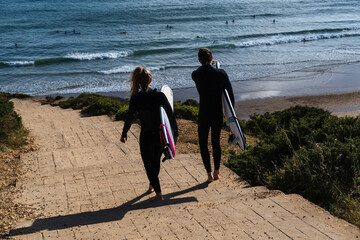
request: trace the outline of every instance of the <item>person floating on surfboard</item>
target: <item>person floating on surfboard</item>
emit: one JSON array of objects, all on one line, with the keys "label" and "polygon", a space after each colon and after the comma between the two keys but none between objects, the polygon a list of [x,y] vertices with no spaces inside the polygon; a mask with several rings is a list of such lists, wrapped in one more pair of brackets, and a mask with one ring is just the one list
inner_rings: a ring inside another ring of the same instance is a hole
[{"label": "person floating on surfboard", "polygon": [[[211,51],[207,48],[200,48],[198,52],[198,59],[202,66],[192,72],[192,78],[195,82],[200,99],[200,104],[198,122],[198,131],[200,151],[203,162],[208,175],[207,183],[209,183],[215,180],[219,179],[219,172],[221,156],[220,137],[221,128],[223,123],[222,96],[224,89],[228,91],[232,104],[234,104],[234,97],[232,87],[227,74],[223,69],[217,69],[212,66],[213,60]],[[211,140],[213,153],[214,167],[214,172],[212,173],[210,161],[210,156],[208,148],[208,138],[210,127],[211,129]]]},{"label": "person floating on surfboard", "polygon": [[124,143],[127,141],[127,133],[130,129],[135,112],[139,113],[141,127],[140,138],[140,150],[145,169],[150,183],[147,192],[150,193],[155,191],[156,195],[154,199],[156,201],[163,200],[160,184],[158,176],[160,169],[160,159],[163,152],[163,146],[160,141],[159,127],[160,125],[160,114],[159,109],[162,104],[170,121],[172,128],[174,137],[176,143],[178,135],[178,130],[176,120],[171,107],[164,93],[159,92],[155,89],[151,89],[150,86],[152,79],[151,71],[138,65],[132,73],[131,81],[132,85],[131,90],[131,95],[128,114],[125,121],[120,141]]}]

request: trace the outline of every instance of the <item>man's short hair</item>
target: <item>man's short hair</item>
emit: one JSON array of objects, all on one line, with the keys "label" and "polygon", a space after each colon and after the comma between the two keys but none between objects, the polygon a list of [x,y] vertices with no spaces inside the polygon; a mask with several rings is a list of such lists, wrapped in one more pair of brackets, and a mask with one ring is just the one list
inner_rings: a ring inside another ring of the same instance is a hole
[{"label": "man's short hair", "polygon": [[198,52],[198,56],[199,60],[201,63],[201,64],[205,65],[206,64],[210,64],[211,62],[212,54],[210,50],[211,49],[205,48],[200,48]]}]

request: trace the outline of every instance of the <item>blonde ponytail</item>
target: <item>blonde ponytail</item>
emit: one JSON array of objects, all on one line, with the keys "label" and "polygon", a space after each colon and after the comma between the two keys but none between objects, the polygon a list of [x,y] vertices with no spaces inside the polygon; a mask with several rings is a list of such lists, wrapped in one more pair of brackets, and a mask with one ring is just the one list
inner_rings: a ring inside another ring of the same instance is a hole
[{"label": "blonde ponytail", "polygon": [[131,81],[132,85],[130,93],[131,95],[132,96],[138,93],[139,89],[147,91],[150,81],[152,77],[151,73],[148,69],[144,68],[141,66],[137,66],[134,70],[132,74]]}]

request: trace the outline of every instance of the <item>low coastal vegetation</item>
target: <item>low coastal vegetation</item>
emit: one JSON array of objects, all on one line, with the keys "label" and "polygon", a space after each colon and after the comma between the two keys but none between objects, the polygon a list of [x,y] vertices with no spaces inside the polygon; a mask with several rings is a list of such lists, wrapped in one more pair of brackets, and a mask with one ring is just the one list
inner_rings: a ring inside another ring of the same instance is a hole
[{"label": "low coastal vegetation", "polygon": [[[351,117],[339,118],[322,109],[311,107],[297,106],[281,111],[251,116],[249,121],[239,121],[247,135],[256,137],[257,143],[252,143],[245,152],[240,154],[233,152],[226,165],[234,171],[242,178],[253,185],[264,185],[272,189],[279,189],[286,193],[297,193],[328,210],[333,214],[360,227],[360,117]],[[124,120],[128,109],[128,100],[106,97],[96,94],[88,94],[84,93],[75,98],[64,99],[60,97],[52,98],[48,97],[44,102],[64,108],[81,109],[82,113],[94,115],[106,114],[110,116],[114,116],[115,120]],[[174,102],[174,112],[177,118],[197,121],[199,104],[193,100],[188,100],[182,103]]]},{"label": "low coastal vegetation", "polygon": [[[55,98],[47,97],[43,102],[44,104],[48,103],[54,106],[57,105],[65,109],[65,108],[80,109],[82,113],[86,114],[95,115],[104,115],[115,116],[115,120],[125,120],[128,111],[129,105],[129,100],[125,99],[110,97],[105,97],[98,94],[92,94],[84,93],[75,98],[70,98],[66,100],[57,102],[56,100],[60,100],[63,98],[59,96]],[[198,103],[193,100],[188,100],[183,103],[177,102],[174,103],[174,112],[176,117],[179,118],[196,121],[198,117]]]},{"label": "low coastal vegetation", "polygon": [[31,210],[21,204],[13,202],[13,195],[19,190],[16,185],[18,179],[20,174],[20,153],[22,152],[34,150],[36,148],[31,144],[27,143],[33,141],[28,138],[28,130],[25,129],[22,124],[21,118],[14,110],[13,104],[10,100],[10,98],[26,98],[30,96],[19,94],[11,94],[0,92],[0,236],[8,232],[12,224],[13,224],[20,218],[31,216]]},{"label": "low coastal vegetation", "polygon": [[0,92],[0,127],[1,125],[0,132],[0,150],[3,152],[7,150],[7,148],[16,149],[20,148],[22,146],[26,143],[26,138],[28,131],[24,129],[22,123],[21,118],[14,110],[13,104],[10,100],[10,98],[24,98],[28,96],[20,94],[12,94],[4,93]]},{"label": "low coastal vegetation", "polygon": [[233,154],[226,165],[244,179],[253,185],[264,185],[272,189],[279,189],[286,193],[297,193],[328,210],[333,214],[360,227],[360,117],[351,117],[339,118],[322,109],[311,107],[296,106],[282,111],[260,115],[253,115],[243,127],[246,133],[259,138],[257,146],[250,146],[247,151],[242,154]]}]

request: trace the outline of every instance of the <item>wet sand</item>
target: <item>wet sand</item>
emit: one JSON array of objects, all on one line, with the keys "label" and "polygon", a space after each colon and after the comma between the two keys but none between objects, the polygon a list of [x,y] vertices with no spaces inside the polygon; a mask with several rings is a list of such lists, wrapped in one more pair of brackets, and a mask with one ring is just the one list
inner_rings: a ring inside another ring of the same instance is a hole
[{"label": "wet sand", "polygon": [[[282,110],[292,106],[301,105],[317,107],[325,109],[339,116],[356,116],[360,114],[360,92],[359,88],[360,78],[360,61],[355,63],[321,66],[309,68],[259,79],[254,79],[245,83],[242,81],[232,82],[233,89],[236,102],[235,107],[235,111],[240,119],[248,119],[250,115]],[[189,88],[185,89],[174,89],[174,96],[175,100],[185,101],[185,99],[192,98],[198,100],[198,95],[195,88]],[[242,89],[243,84],[252,85],[254,92],[244,92]],[[313,87],[302,87],[303,82],[312,83]]]},{"label": "wet sand", "polygon": [[291,97],[279,97],[273,98],[259,99],[244,101],[240,101],[235,104],[235,110],[237,114],[240,119],[248,119],[250,115],[255,114],[263,114],[267,112],[272,112],[282,110],[297,105],[317,107],[322,108],[331,112],[336,115],[341,116],[356,116],[360,114],[360,92],[355,92],[351,93],[347,93],[326,95],[313,96]]}]

